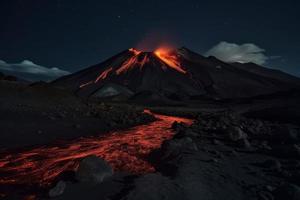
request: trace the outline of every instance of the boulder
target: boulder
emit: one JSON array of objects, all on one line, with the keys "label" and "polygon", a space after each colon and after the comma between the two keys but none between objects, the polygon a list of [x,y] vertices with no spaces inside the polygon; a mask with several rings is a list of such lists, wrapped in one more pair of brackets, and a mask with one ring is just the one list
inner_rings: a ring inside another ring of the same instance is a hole
[{"label": "boulder", "polygon": [[271,140],[273,140],[279,142],[294,143],[298,143],[300,139],[300,132],[299,127],[291,125],[278,125],[274,127],[273,127]]},{"label": "boulder", "polygon": [[236,144],[238,145],[238,147],[249,149],[252,147],[251,143],[249,142],[247,138],[243,138],[237,141],[236,140]]},{"label": "boulder", "polygon": [[59,181],[54,188],[50,189],[48,194],[50,198],[51,197],[56,197],[62,195],[65,190],[66,186],[66,183],[63,181]]},{"label": "boulder", "polygon": [[283,145],[277,146],[273,146],[271,151],[269,152],[273,155],[279,157],[289,158],[293,158],[300,159],[300,147],[298,145],[294,144],[295,145],[289,144],[285,144]]},{"label": "boulder", "polygon": [[275,159],[269,159],[265,161],[261,164],[261,166],[269,169],[272,170],[276,171],[280,171],[282,166],[281,165],[280,161],[279,161]]},{"label": "boulder", "polygon": [[217,145],[223,145],[223,144],[220,140],[214,139],[212,140],[212,144]]},{"label": "boulder", "polygon": [[186,127],[186,125],[185,124],[181,122],[179,124],[176,120],[174,123],[173,121],[173,125],[172,123],[171,128],[177,131],[180,131],[185,129]]},{"label": "boulder", "polygon": [[242,139],[247,138],[247,135],[240,127],[236,126],[230,126],[227,131],[228,133],[228,139],[234,142]]},{"label": "boulder", "polygon": [[142,200],[140,199],[147,200],[178,200],[183,199],[185,198],[183,194],[182,188],[173,181],[167,177],[163,176],[159,174],[147,174],[135,180],[134,187],[128,194],[126,198],[124,199],[131,200]]},{"label": "boulder", "polygon": [[162,158],[166,158],[172,156],[176,156],[185,151],[198,151],[198,148],[195,142],[189,137],[182,137],[184,138],[175,139],[167,141],[162,144],[161,150],[162,154]]},{"label": "boulder", "polygon": [[300,188],[293,184],[287,183],[278,187],[274,192],[274,194],[275,200],[300,200]]},{"label": "boulder", "polygon": [[81,182],[101,183],[104,179],[109,177],[113,175],[113,170],[109,164],[105,161],[104,160],[93,155],[85,158],[81,161],[75,175],[77,180]]},{"label": "boulder", "polygon": [[258,192],[258,200],[273,200],[274,198],[272,194],[270,192],[266,191],[262,191]]},{"label": "boulder", "polygon": [[189,128],[186,128],[178,131],[177,132],[174,137],[174,138],[178,139],[176,138],[192,137],[192,138],[195,137],[199,137],[199,134],[194,131],[193,130]]},{"label": "boulder", "polygon": [[295,184],[300,185],[300,172],[299,167],[298,170],[293,171],[295,172],[292,172],[290,179],[289,177],[289,181]]}]

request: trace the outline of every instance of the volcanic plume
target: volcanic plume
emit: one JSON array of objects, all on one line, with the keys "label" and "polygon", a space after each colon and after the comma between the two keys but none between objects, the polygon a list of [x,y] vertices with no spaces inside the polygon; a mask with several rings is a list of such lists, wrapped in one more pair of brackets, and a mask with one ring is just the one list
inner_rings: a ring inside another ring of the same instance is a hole
[{"label": "volcanic plume", "polygon": [[[52,83],[56,86],[70,89],[75,92],[80,96],[91,97],[102,97],[122,96],[128,98],[139,98],[137,97],[164,99],[187,99],[195,97],[226,98],[238,98],[269,94],[298,87],[300,83],[299,79],[281,72],[274,73],[274,70],[268,69],[254,64],[226,63],[213,57],[205,57],[193,52],[186,48],[174,49],[162,47],[152,52],[145,52],[132,48],[126,50],[103,62],[57,80]],[[249,65],[255,65],[255,70],[249,70]]]}]

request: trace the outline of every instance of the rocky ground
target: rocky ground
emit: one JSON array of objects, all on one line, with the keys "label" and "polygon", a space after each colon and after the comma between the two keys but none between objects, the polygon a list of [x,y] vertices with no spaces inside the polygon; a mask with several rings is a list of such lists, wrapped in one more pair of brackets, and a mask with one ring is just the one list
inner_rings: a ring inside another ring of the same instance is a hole
[{"label": "rocky ground", "polygon": [[[192,126],[188,128],[179,124],[174,125],[178,132],[174,139],[166,142],[158,152],[154,153],[154,159],[157,163],[157,167],[162,174],[166,174],[181,187],[186,199],[300,199],[299,183],[300,155],[299,141],[300,137],[299,127],[295,126],[245,118],[230,112],[221,112],[212,114],[202,114]],[[175,170],[169,174],[172,167]]]},{"label": "rocky ground", "polygon": [[118,106],[114,106],[102,103],[88,102],[64,91],[48,87],[47,85],[34,85],[30,86],[14,82],[0,81],[0,125],[1,129],[0,140],[0,149],[9,148],[21,148],[35,145],[48,144],[53,142],[81,137],[85,136],[101,134],[109,131],[127,128],[139,124],[143,124],[154,120],[152,116],[145,114],[142,109],[138,109],[132,106],[122,105]]},{"label": "rocky ground", "polygon": [[246,199],[257,200],[300,200],[300,160],[300,136],[299,127],[289,124],[285,124],[246,118],[231,111],[221,111],[210,113],[206,112],[200,113],[193,125],[189,127],[175,122],[172,127],[177,133],[173,139],[164,142],[161,148],[151,153],[148,159],[157,168],[155,173],[140,175],[135,175],[113,172],[106,162],[98,158],[91,156],[82,160],[78,169],[71,178],[59,180],[52,187],[44,198],[65,199],[119,199],[138,200],[142,199],[157,200],[162,199],[215,200],[219,199],[238,200]]},{"label": "rocky ground", "polygon": [[[137,200],[144,199],[154,200],[167,199],[174,200],[178,199],[197,200],[287,200],[300,200],[300,132],[297,115],[293,116],[291,121],[277,120],[264,116],[264,120],[255,118],[265,112],[242,110],[250,105],[229,106],[212,105],[211,107],[203,106],[198,109],[190,108],[153,108],[159,113],[192,117],[196,120],[193,125],[189,127],[175,122],[172,127],[176,133],[173,139],[164,142],[161,148],[151,153],[147,159],[156,167],[155,173],[138,175],[121,172],[114,172],[111,167],[103,160],[94,156],[83,158],[76,172],[67,172],[58,178],[53,184],[46,188],[41,196],[29,195],[27,199],[80,199],[114,200],[118,199]],[[131,105],[101,104],[77,98],[65,92],[42,85],[34,85],[30,86],[0,81],[0,125],[1,129],[0,140],[0,149],[15,148],[21,148],[36,145],[46,144],[57,141],[92,135],[145,123],[155,120],[150,115],[142,113],[143,109]],[[273,113],[275,108],[269,107],[268,112]],[[11,197],[5,199],[20,199],[20,196]],[[293,105],[299,105],[296,100]],[[284,113],[291,117],[289,112]],[[283,100],[277,104],[282,105]]]}]

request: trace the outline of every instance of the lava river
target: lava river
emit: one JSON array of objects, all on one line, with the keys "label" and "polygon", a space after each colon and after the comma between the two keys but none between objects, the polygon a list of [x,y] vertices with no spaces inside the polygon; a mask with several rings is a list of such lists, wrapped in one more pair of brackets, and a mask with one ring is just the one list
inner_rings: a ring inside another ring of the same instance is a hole
[{"label": "lava river", "polygon": [[27,185],[36,185],[45,186],[51,183],[58,175],[67,170],[76,170],[80,159],[90,155],[95,155],[104,159],[112,166],[115,171],[126,171],[138,174],[142,173],[153,172],[155,168],[144,159],[151,151],[160,147],[163,141],[171,138],[174,133],[170,126],[175,121],[185,123],[189,125],[192,123],[192,119],[154,114],[153,114],[158,120],[145,125],[141,125],[125,130],[110,133],[103,136],[82,138],[68,142],[62,142],[55,145],[38,147],[33,149],[19,152],[2,152],[0,155],[0,185],[12,185],[16,184]]}]

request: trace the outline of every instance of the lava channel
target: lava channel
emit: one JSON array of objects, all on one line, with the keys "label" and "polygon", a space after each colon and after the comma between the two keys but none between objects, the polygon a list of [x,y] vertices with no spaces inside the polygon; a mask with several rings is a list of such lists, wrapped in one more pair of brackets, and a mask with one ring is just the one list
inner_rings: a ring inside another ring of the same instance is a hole
[{"label": "lava channel", "polygon": [[188,72],[182,67],[177,55],[176,54],[172,54],[171,49],[162,47],[154,51],[154,54],[161,60],[169,66],[167,67],[170,67],[179,72],[185,74]]},{"label": "lava channel", "polygon": [[115,171],[125,171],[137,174],[147,173],[155,171],[154,167],[144,159],[152,151],[159,148],[164,140],[168,140],[173,136],[174,132],[170,127],[174,121],[185,123],[189,125],[193,122],[191,119],[156,114],[152,114],[159,120],[145,125],[140,125],[127,130],[113,132],[102,136],[96,137],[82,138],[69,142],[62,142],[58,144],[50,146],[44,146],[25,151],[12,153],[8,152],[2,152],[0,158],[0,185],[12,185],[16,184],[48,186],[55,178],[63,172],[67,170],[75,170],[78,166],[79,161],[83,158],[90,155],[95,155],[104,159],[112,166]]}]

